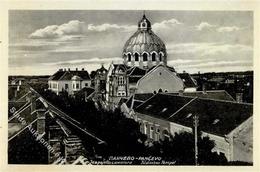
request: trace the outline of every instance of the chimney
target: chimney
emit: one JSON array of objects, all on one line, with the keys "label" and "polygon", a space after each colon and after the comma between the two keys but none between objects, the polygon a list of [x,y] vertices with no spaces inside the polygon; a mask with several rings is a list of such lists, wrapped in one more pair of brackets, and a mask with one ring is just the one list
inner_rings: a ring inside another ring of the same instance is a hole
[{"label": "chimney", "polygon": [[66,68],[64,68],[64,71],[66,71]]},{"label": "chimney", "polygon": [[185,92],[183,90],[179,90],[179,96],[183,96],[183,92]]},{"label": "chimney", "polygon": [[84,68],[82,68],[82,71],[84,71]]},{"label": "chimney", "polygon": [[40,135],[44,133],[45,131],[45,111],[46,113],[45,109],[39,109],[37,112],[37,131]]},{"label": "chimney", "polygon": [[236,100],[238,103],[242,103],[243,101],[243,93],[236,93]]},{"label": "chimney", "polygon": [[183,69],[183,73],[186,73],[185,69],[184,71]]},{"label": "chimney", "polygon": [[78,71],[78,68],[76,68],[76,71]]},{"label": "chimney", "polygon": [[68,68],[68,71],[70,71],[70,68]]}]

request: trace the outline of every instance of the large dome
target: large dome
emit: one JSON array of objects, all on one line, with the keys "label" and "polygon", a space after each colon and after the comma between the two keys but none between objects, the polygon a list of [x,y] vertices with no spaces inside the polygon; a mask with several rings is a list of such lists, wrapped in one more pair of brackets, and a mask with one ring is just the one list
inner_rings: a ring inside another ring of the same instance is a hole
[{"label": "large dome", "polygon": [[123,53],[124,63],[128,66],[138,66],[142,68],[150,68],[160,63],[166,64],[167,62],[167,56],[165,44],[163,42],[151,29],[151,24],[149,20],[147,19],[145,15],[144,15],[142,19],[138,22],[138,29],[126,42],[123,49]]}]

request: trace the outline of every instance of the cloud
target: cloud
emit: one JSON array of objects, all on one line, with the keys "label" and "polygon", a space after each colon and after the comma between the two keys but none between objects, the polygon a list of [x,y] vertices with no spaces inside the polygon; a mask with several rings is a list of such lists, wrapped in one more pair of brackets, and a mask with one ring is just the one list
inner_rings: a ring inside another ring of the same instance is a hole
[{"label": "cloud", "polygon": [[223,70],[224,71],[239,69],[239,67],[244,70],[251,70],[253,66],[253,47],[245,45],[239,44],[212,43],[172,43],[167,46],[168,54],[168,64],[174,66],[178,72],[179,71],[185,70],[189,72],[208,71],[214,71],[216,68],[219,71]]},{"label": "cloud", "polygon": [[205,29],[208,29],[216,27],[215,25],[212,25],[206,22],[201,22],[199,25],[195,26],[196,30],[201,31]]},{"label": "cloud", "polygon": [[231,27],[227,26],[225,27],[220,27],[216,30],[219,32],[231,32],[240,30],[240,28],[236,26],[229,26]]},{"label": "cloud", "polygon": [[201,22],[199,25],[195,26],[196,30],[201,31],[206,29],[210,29],[214,28],[215,31],[220,32],[231,32],[240,30],[242,28],[240,28],[236,26],[219,26],[210,24],[207,22]]},{"label": "cloud", "polygon": [[155,23],[152,25],[152,29],[156,31],[161,30],[167,29],[171,29],[176,26],[179,25],[180,25],[184,24],[176,19],[172,18],[173,19],[166,20],[160,21],[162,22]]},{"label": "cloud", "polygon": [[101,32],[108,31],[118,30],[125,31],[131,31],[136,29],[136,26],[134,25],[121,25],[115,24],[103,23],[105,24],[97,25],[89,24],[88,26],[88,30],[91,31]]},{"label": "cloud", "polygon": [[67,23],[65,23],[61,25],[53,25],[47,26],[44,28],[39,29],[34,32],[30,34],[29,38],[39,39],[40,38],[61,38],[62,36],[75,35],[79,35],[83,33],[84,27],[84,22],[83,22],[76,20],[72,20]]}]

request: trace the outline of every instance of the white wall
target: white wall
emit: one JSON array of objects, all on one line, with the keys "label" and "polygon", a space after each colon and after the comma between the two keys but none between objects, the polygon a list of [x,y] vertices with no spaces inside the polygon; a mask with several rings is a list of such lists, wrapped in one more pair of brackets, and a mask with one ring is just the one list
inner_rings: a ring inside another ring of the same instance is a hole
[{"label": "white wall", "polygon": [[155,90],[157,93],[160,88],[164,93],[166,89],[169,92],[177,92],[184,89],[184,85],[182,80],[172,72],[167,69],[166,67],[162,66],[158,66],[147,74],[137,82],[137,93],[153,93]]}]

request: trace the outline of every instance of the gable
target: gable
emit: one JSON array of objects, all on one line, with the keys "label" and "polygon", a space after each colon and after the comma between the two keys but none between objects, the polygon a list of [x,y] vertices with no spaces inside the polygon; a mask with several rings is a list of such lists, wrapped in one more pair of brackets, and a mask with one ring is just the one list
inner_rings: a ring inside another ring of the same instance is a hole
[{"label": "gable", "polygon": [[153,93],[154,91],[159,92],[157,91],[161,89],[164,93],[165,91],[170,92],[177,92],[184,89],[184,85],[182,80],[173,72],[169,70],[164,66],[160,65],[162,66],[157,66],[157,67],[150,71],[140,79],[137,83],[137,93]]}]

